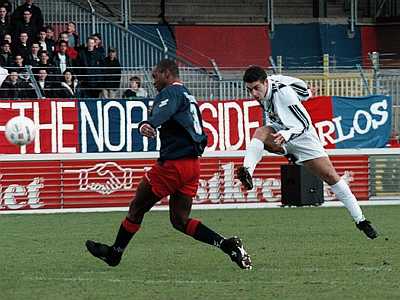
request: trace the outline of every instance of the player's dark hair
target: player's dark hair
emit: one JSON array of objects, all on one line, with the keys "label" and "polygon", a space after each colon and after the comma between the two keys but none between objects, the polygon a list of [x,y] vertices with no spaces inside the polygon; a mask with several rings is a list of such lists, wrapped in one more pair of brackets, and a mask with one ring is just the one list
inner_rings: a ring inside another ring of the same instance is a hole
[{"label": "player's dark hair", "polygon": [[157,69],[162,73],[166,71],[167,69],[171,74],[171,75],[177,78],[179,77],[179,69],[175,61],[168,59],[162,59],[157,65]]},{"label": "player's dark hair", "polygon": [[267,78],[267,74],[264,69],[258,66],[250,66],[245,72],[243,77],[243,81],[247,83],[250,83],[258,81],[263,81]]}]

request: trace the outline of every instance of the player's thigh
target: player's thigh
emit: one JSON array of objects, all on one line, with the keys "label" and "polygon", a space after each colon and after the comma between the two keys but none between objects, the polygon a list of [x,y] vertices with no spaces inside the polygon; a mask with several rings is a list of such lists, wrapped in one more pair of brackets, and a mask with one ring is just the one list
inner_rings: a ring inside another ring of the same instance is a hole
[{"label": "player's thigh", "polygon": [[135,196],[130,205],[129,212],[129,216],[133,216],[144,213],[150,210],[157,202],[161,200],[161,197],[157,196],[152,190],[152,186],[147,179],[142,179],[137,188]]},{"label": "player's thigh", "polygon": [[306,161],[303,162],[304,166],[305,166],[314,174],[329,184],[332,185],[336,183],[340,180],[340,178],[335,169],[332,163],[329,158],[330,157],[321,157],[317,158]]}]

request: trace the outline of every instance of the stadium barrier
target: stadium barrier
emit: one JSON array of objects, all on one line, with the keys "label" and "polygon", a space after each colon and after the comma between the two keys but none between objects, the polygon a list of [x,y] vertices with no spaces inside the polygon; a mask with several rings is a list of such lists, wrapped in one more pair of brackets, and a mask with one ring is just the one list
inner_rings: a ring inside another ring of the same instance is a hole
[{"label": "stadium barrier", "polygon": [[[30,99],[17,101],[9,100],[0,101],[0,210],[33,210],[49,208],[57,209],[91,207],[126,207],[132,198],[139,180],[156,159],[160,139],[149,139],[138,134],[138,124],[147,117],[149,108],[152,104],[152,99],[129,100],[125,99],[108,100],[104,99]],[[376,95],[362,98],[321,97],[305,102],[321,140],[329,150],[340,175],[345,177],[359,200],[387,197],[399,198],[400,172],[399,158],[400,148],[372,149],[386,147],[391,131],[391,97]],[[248,100],[199,102],[206,132],[209,137],[207,149],[201,163],[201,180],[195,204],[212,205],[279,203],[280,199],[280,166],[286,160],[275,156],[266,156],[255,172],[255,189],[246,193],[234,177],[234,169],[242,162],[243,153],[255,129],[262,125],[262,111],[257,101]],[[4,136],[4,124],[15,115],[25,115],[34,120],[37,132],[34,142],[26,146],[18,147],[7,142]],[[326,201],[332,196],[327,186],[325,192]],[[159,205],[166,205],[166,198]]]},{"label": "stadium barrier", "polygon": [[[80,154],[1,155],[0,160],[0,211],[83,208],[127,207],[134,195],[139,181],[145,172],[155,162],[158,152],[112,153]],[[280,165],[288,162],[284,158],[273,155],[266,154],[254,174],[254,190],[244,191],[234,175],[236,167],[242,163],[244,151],[218,151],[216,152],[206,152],[201,161],[201,178],[194,204],[215,207],[245,207],[251,204],[264,204],[271,203],[280,204],[281,190]],[[400,205],[400,149],[381,149],[347,150],[328,150],[337,171],[349,184],[351,189],[360,201],[393,199]],[[324,185],[325,204],[336,200],[328,185]],[[161,207],[168,204],[168,199],[163,199],[156,205]]]}]

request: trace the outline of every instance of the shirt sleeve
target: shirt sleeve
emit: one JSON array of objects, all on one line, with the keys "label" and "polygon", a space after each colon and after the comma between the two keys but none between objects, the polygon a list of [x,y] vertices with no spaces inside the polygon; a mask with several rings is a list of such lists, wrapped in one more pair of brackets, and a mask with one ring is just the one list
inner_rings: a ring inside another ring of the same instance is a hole
[{"label": "shirt sleeve", "polygon": [[158,127],[167,121],[177,112],[179,108],[182,104],[182,97],[180,97],[174,93],[165,90],[158,94],[154,102],[150,117],[148,118],[147,122],[154,128]]},{"label": "shirt sleeve", "polygon": [[288,141],[298,136],[302,133],[309,128],[311,122],[307,112],[300,102],[296,93],[289,87],[284,87],[279,90],[275,99],[275,103],[278,115],[280,119],[283,124],[287,129],[278,131],[287,142]]}]

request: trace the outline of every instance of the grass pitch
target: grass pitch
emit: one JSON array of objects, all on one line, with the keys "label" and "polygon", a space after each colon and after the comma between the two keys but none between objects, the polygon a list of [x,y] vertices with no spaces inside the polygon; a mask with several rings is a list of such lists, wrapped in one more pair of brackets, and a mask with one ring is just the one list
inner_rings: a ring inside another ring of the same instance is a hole
[{"label": "grass pitch", "polygon": [[87,213],[40,215],[0,215],[0,299],[152,299],[352,299],[400,299],[400,241],[399,224],[400,206],[380,206],[376,207],[364,207],[364,211],[378,228],[382,235],[376,240],[368,240],[356,229],[344,208],[300,208],[193,211],[192,216],[202,219],[203,223],[227,236],[235,234],[240,236],[252,258],[254,267],[252,271],[241,270],[224,254],[216,248],[202,244],[171,229],[167,212],[151,212],[146,217],[141,230],[133,239],[119,267],[111,268],[89,255],[84,246],[85,239],[93,239],[111,243],[125,213]]}]

